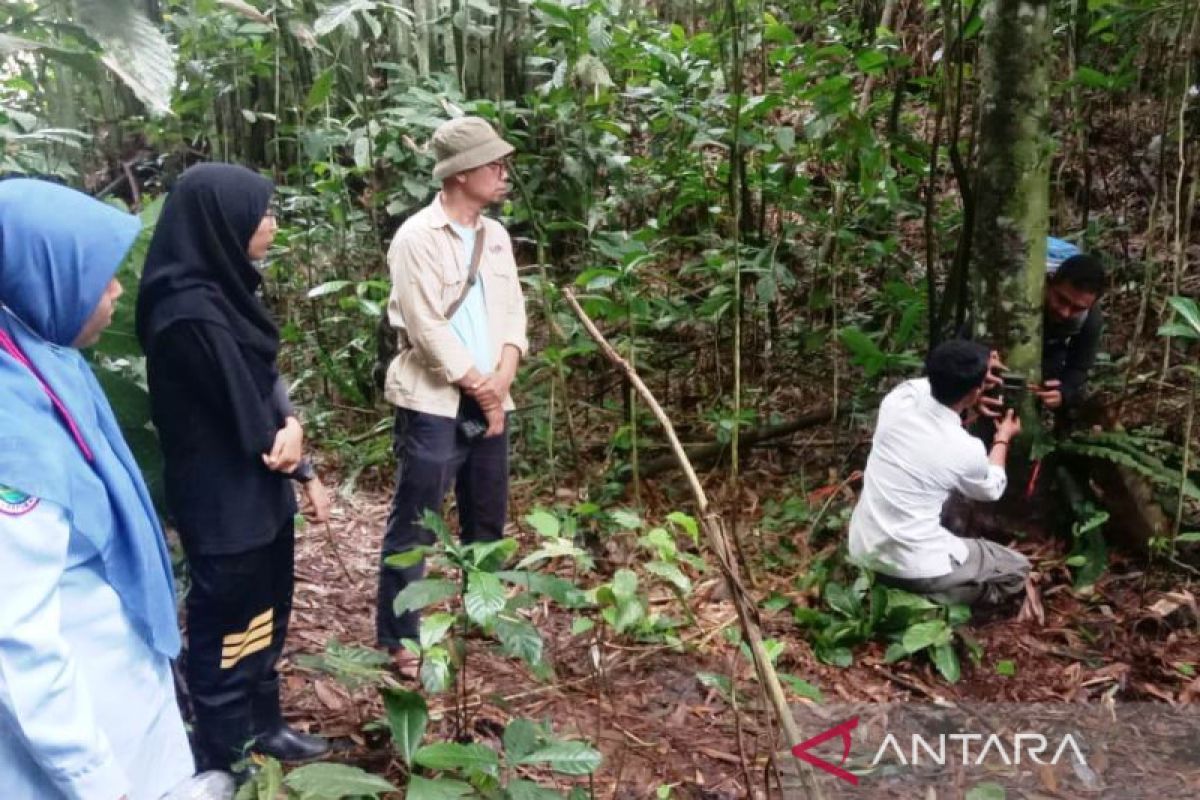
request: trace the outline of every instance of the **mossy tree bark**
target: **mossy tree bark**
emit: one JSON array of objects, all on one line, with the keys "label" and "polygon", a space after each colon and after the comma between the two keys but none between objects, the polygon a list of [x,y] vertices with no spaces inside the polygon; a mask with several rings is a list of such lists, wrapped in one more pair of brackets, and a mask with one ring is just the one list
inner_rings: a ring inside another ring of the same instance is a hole
[{"label": "mossy tree bark", "polygon": [[[999,349],[1009,368],[1033,381],[1040,380],[1042,337],[1042,306],[1048,225],[1049,170],[1052,146],[1048,133],[1048,63],[1051,59],[1050,0],[992,0],[986,6],[980,57],[980,133],[976,182],[976,213],[972,259],[975,335]],[[1037,428],[1037,416],[1030,397],[1021,412],[1028,432]]]}]

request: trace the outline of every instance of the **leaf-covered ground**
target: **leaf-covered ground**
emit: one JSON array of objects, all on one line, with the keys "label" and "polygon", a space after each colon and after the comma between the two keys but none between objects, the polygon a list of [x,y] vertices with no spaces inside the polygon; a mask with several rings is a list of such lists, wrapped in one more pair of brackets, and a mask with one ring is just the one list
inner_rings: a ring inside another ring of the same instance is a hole
[{"label": "leaf-covered ground", "polygon": [[[502,729],[514,716],[551,721],[559,735],[591,739],[605,755],[594,781],[596,798],[652,798],[659,787],[672,786],[675,798],[737,798],[765,796],[769,753],[776,742],[760,708],[749,664],[723,633],[737,622],[714,572],[698,581],[691,603],[698,624],[683,629],[684,651],[622,639],[598,642],[590,634],[571,636],[571,614],[548,603],[536,608],[533,620],[543,634],[556,679],[541,684],[521,665],[502,655],[483,637],[469,639],[469,729],[474,740],[497,746]],[[820,688],[826,701],[996,701],[1072,703],[1110,698],[1180,704],[1200,699],[1199,653],[1195,599],[1179,579],[1173,586],[1120,554],[1089,597],[1072,592],[1063,543],[1043,539],[1026,541],[1020,548],[1045,568],[1040,579],[1041,613],[974,624],[968,630],[984,649],[978,666],[963,658],[963,679],[953,686],[944,682],[925,659],[885,664],[882,642],[857,647],[853,666],[843,669],[818,663],[789,613],[763,611],[764,634],[785,644],[779,671],[805,678]],[[374,689],[348,692],[330,678],[296,667],[296,654],[322,652],[331,638],[346,644],[372,645],[378,548],[389,501],[384,491],[362,491],[337,502],[332,532],[346,575],[324,530],[309,528],[298,541],[295,612],[284,664],[287,714],[299,726],[341,739],[340,758],[403,783],[403,771],[384,734],[363,729],[383,713]],[[793,570],[759,570],[757,591],[764,599],[774,592],[800,604],[812,601],[796,591]],[[431,736],[451,737],[452,696],[431,697]],[[699,674],[734,675],[743,713],[735,712],[724,689]],[[512,519],[518,520],[539,500],[517,486]],[[1040,776],[1045,797],[1056,797],[1056,778],[1051,772]],[[516,523],[509,530],[528,550],[533,534]],[[769,486],[769,474],[748,479],[748,485]],[[677,601],[665,594],[650,598],[665,608]],[[553,786],[555,775],[535,772],[529,775]],[[559,776],[559,787],[588,784]],[[780,531],[778,538],[799,537],[804,531]]]}]

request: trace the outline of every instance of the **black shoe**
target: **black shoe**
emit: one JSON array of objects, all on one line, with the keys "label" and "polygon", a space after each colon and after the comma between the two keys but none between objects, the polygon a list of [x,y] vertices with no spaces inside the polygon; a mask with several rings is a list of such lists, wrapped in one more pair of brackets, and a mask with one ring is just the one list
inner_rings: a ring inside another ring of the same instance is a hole
[{"label": "black shoe", "polygon": [[330,750],[329,742],[321,737],[300,732],[286,725],[282,725],[272,731],[261,733],[256,737],[252,746],[252,751],[273,757],[280,761],[291,762],[309,761],[327,755]]}]

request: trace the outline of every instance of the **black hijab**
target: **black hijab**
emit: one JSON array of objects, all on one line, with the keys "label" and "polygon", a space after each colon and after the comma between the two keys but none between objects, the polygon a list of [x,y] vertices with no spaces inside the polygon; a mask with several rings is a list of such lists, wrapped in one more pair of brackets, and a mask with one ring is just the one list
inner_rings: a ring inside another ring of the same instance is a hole
[{"label": "black hijab", "polygon": [[262,278],[247,254],[248,245],[268,209],[274,189],[272,182],[245,167],[220,163],[195,165],[184,172],[168,196],[153,235],[140,282],[136,311],[136,331],[144,352],[151,352],[156,337],[177,321],[190,320],[211,323],[227,329],[239,345],[260,390],[268,391],[277,378],[275,363],[279,347],[279,331],[256,294]]}]

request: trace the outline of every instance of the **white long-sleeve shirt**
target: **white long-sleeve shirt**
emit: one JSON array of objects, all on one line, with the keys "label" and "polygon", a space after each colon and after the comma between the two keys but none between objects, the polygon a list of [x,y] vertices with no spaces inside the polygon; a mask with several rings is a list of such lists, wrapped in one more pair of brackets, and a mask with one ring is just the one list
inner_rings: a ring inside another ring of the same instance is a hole
[{"label": "white long-sleeve shirt", "polygon": [[0,786],[4,800],[156,800],[192,774],[193,763],[175,698],[169,661],[151,649],[136,633],[117,596],[104,577],[100,559],[88,540],[74,533],[62,509],[50,503],[6,492],[0,499]]},{"label": "white long-sleeve shirt", "polygon": [[990,463],[983,442],[966,432],[957,413],[933,398],[928,379],[916,379],[900,384],[883,399],[864,477],[864,487],[850,522],[849,545],[850,558],[877,571],[903,578],[930,578],[945,575],[967,559],[968,551],[963,541],[939,524],[942,507],[953,490],[975,500],[996,501],[1004,492],[1007,481],[1004,469]]}]

